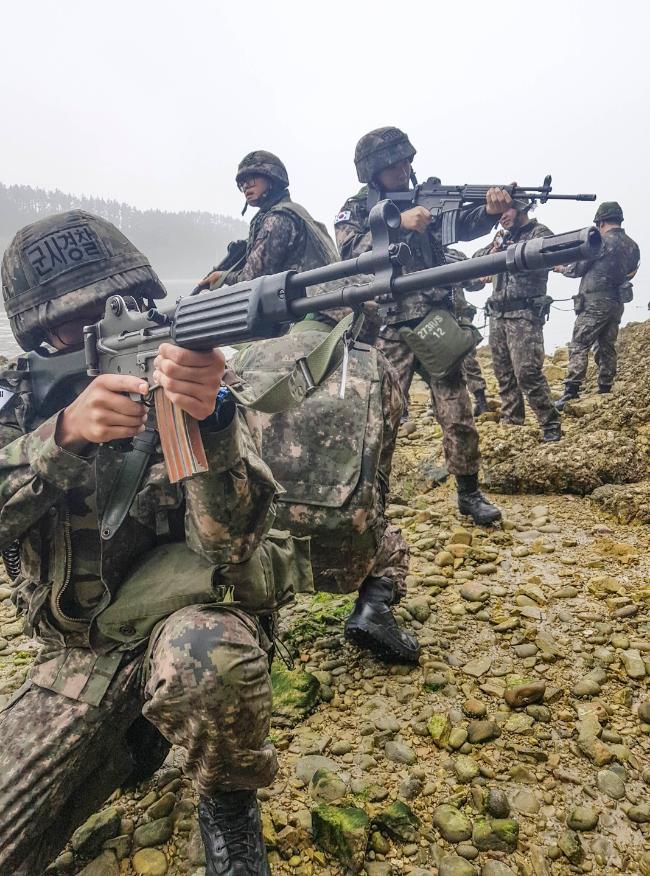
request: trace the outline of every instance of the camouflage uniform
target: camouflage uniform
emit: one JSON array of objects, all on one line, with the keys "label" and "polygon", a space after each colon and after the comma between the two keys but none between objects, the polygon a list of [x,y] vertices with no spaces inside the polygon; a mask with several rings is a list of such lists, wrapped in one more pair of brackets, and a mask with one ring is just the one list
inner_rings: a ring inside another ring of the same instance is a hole
[{"label": "camouflage uniform", "polygon": [[[261,454],[285,489],[277,504],[276,525],[300,536],[312,535],[311,557],[316,590],[343,593],[355,592],[368,576],[391,578],[398,598],[404,596],[410,551],[399,529],[387,523],[384,512],[403,401],[397,374],[384,356],[358,341],[350,352],[344,400],[339,399],[340,370],[330,377],[296,409],[277,414],[259,416]],[[295,366],[296,360],[309,354],[325,337],[323,327],[330,327],[324,314],[317,320],[305,320],[283,338],[252,344],[231,363],[250,385],[259,389],[268,384],[270,371],[283,373]],[[349,535],[341,534],[349,521]]]},{"label": "camouflage uniform", "polygon": [[[480,464],[478,437],[472,413],[472,405],[462,373],[460,369],[443,380],[434,381],[423,371],[414,354],[399,333],[399,328],[403,326],[415,327],[434,306],[454,307],[449,289],[432,289],[418,291],[381,305],[380,310],[383,325],[376,345],[397,371],[404,396],[407,398],[411,382],[416,369],[430,386],[433,399],[434,412],[443,432],[443,444],[449,472],[456,475],[473,475],[478,472]],[[335,235],[340,254],[343,259],[353,258],[371,249],[371,234],[369,228],[367,202],[367,187],[363,186],[358,194],[348,199],[335,219]],[[411,248],[412,258],[405,271],[410,272],[445,263],[445,255],[440,241],[438,225],[434,222],[425,234],[400,231],[400,236]],[[459,219],[458,228],[461,239],[472,239],[486,234],[494,225],[494,220],[483,207],[465,210]]]},{"label": "camouflage uniform", "polygon": [[[524,394],[543,429],[558,422],[559,416],[552,402],[548,383],[543,373],[544,355],[543,329],[544,319],[535,308],[535,299],[543,300],[546,294],[548,270],[542,270],[518,274],[499,274],[494,279],[494,291],[488,302],[489,318],[489,342],[495,376],[498,382],[502,408],[502,421],[518,426],[525,422]],[[507,233],[502,239],[501,247],[539,237],[551,236],[552,232],[537,220],[532,219],[511,234]],[[480,256],[488,254],[492,248],[491,244],[473,255]]]},{"label": "camouflage uniform", "polygon": [[[14,584],[13,599],[42,648],[26,684],[0,714],[0,809],[4,825],[0,835],[0,872],[20,876],[40,874],[66,841],[70,832],[146,761],[149,772],[162,762],[169,742],[182,745],[187,751],[187,771],[201,795],[229,789],[252,789],[271,783],[277,766],[273,747],[266,741],[272,705],[267,656],[269,643],[254,617],[226,605],[174,605],[171,592],[169,611],[148,641],[133,642],[133,628],[122,627],[123,642],[110,641],[98,633],[97,618],[113,603],[121,585],[141,556],[161,544],[183,541],[212,567],[243,562],[255,551],[269,525],[278,486],[258,455],[244,417],[237,411],[224,428],[201,427],[211,471],[179,484],[170,485],[159,448],[152,458],[125,521],[110,540],[100,538],[98,523],[124,456],[103,444],[84,457],[58,447],[54,437],[59,413],[45,419],[34,410],[25,359],[19,359],[0,372],[0,385],[15,394],[0,412],[0,551],[20,540],[21,571]],[[40,338],[26,316],[22,345],[35,346]],[[3,284],[21,269],[7,257],[3,263]],[[65,295],[69,308],[92,287]]]},{"label": "camouflage uniform", "polygon": [[569,349],[569,360],[566,379],[567,385],[578,387],[585,380],[588,364],[589,351],[594,347],[594,355],[598,370],[598,384],[610,388],[615,379],[617,368],[616,340],[624,306],[620,299],[619,290],[638,267],[640,256],[639,246],[625,232],[621,227],[611,229],[604,234],[601,254],[592,261],[578,262],[563,272],[566,276],[580,279],[578,312]]},{"label": "camouflage uniform", "polygon": [[[478,309],[466,299],[465,290],[472,292],[482,290],[485,284],[479,280],[466,282],[465,287],[458,285],[453,287],[454,312],[457,318],[466,320],[473,321]],[[462,370],[468,390],[474,395],[486,391],[486,383],[477,357],[476,350],[472,350],[462,361]],[[446,253],[448,260],[455,261],[468,259],[466,254],[459,250],[448,248]]]}]

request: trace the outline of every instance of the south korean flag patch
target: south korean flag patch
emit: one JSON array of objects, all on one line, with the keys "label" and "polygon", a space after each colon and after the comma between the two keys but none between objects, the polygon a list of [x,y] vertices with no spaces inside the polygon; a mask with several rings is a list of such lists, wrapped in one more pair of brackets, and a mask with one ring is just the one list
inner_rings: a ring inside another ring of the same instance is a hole
[{"label": "south korean flag patch", "polygon": [[350,210],[341,210],[336,216],[334,221],[334,225],[350,221],[352,215]]},{"label": "south korean flag patch", "polygon": [[0,387],[0,411],[7,404],[14,395],[14,393],[4,388]]}]

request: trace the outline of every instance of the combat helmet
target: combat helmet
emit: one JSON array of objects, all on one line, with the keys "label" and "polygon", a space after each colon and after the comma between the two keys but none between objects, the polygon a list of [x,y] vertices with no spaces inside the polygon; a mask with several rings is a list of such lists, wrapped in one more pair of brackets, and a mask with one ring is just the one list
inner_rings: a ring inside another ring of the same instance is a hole
[{"label": "combat helmet", "polygon": [[109,221],[82,210],[72,210],[43,218],[19,230],[5,251],[2,262],[2,291],[6,311],[16,342],[26,351],[36,349],[46,338],[47,332],[67,321],[75,319],[81,311],[95,304],[103,304],[113,294],[132,296],[138,301],[163,298],[165,290],[147,258]]},{"label": "combat helmet", "polygon": [[406,133],[396,127],[388,126],[375,129],[364,135],[356,144],[354,160],[359,181],[363,183],[368,183],[372,181],[375,175],[390,165],[405,159],[412,160],[416,152]]},{"label": "combat helmet", "polygon": [[240,161],[236,177],[236,183],[239,186],[243,178],[248,175],[255,174],[266,176],[276,183],[282,188],[287,188],[289,185],[288,173],[284,164],[277,156],[270,152],[263,150],[257,150],[249,153]]},{"label": "combat helmet", "polygon": [[622,223],[624,220],[623,212],[619,203],[615,201],[603,202],[598,206],[593,222],[596,223],[603,221],[611,220],[617,223]]}]

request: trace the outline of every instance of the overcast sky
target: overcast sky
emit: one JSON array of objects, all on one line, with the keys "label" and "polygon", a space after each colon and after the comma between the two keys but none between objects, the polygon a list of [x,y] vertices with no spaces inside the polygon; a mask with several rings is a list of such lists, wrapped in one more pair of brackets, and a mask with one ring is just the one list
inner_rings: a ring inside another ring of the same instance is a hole
[{"label": "overcast sky", "polygon": [[[650,244],[646,215],[650,193],[648,159],[650,144],[648,14],[646,4],[625,0],[529,3],[451,2],[264,2],[228,3],[205,0],[111,0],[107,2],[35,0],[3,4],[0,74],[3,114],[0,180],[119,199],[142,208],[201,209],[237,215],[243,204],[233,179],[241,155],[258,147],[277,152],[288,166],[293,197],[329,225],[346,197],[358,189],[352,158],[356,141],[366,130],[389,123],[404,127],[418,151],[414,164],[421,180],[433,174],[448,182],[539,184],[550,171],[557,192],[597,192],[599,200],[619,199],[624,209],[627,229],[646,253]],[[590,224],[594,213],[591,204],[561,203],[539,208],[536,215],[556,232]],[[635,285],[635,303],[626,308],[626,318],[645,318],[648,293],[643,269]],[[554,311],[548,335],[551,345],[567,339],[573,316]],[[574,293],[576,282],[555,277],[550,289],[557,298]]]}]

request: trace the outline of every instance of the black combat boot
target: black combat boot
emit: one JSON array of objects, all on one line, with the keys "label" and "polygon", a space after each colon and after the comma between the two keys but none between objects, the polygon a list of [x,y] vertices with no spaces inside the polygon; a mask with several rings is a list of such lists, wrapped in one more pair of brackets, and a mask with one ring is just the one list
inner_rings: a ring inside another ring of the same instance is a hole
[{"label": "black combat boot", "polygon": [[416,639],[404,631],[398,626],[391,609],[394,599],[394,584],[390,578],[368,576],[361,586],[354,609],[346,622],[344,633],[346,639],[358,647],[368,649],[385,662],[404,662],[417,663],[420,655],[420,648]]},{"label": "black combat boot", "polygon": [[555,442],[560,441],[562,436],[561,425],[559,421],[558,421],[547,424],[543,428],[542,440],[545,442]]},{"label": "black combat boot", "polygon": [[563,394],[555,403],[555,409],[561,412],[570,400],[578,398],[579,394],[580,385],[572,382],[565,382],[565,390]]},{"label": "black combat boot", "polygon": [[603,384],[599,383],[598,388],[598,393],[601,394],[607,394],[611,392],[612,388],[612,384]]},{"label": "black combat boot", "polygon": [[478,474],[472,475],[456,476],[458,495],[458,506],[460,514],[470,516],[476,525],[487,526],[501,519],[501,511],[484,497],[478,486]]},{"label": "black combat boot", "polygon": [[474,393],[475,399],[475,404],[473,412],[474,417],[477,417],[489,410],[484,390],[478,390]]},{"label": "black combat boot", "polygon": [[260,814],[255,791],[242,790],[217,794],[211,797],[201,797],[198,808],[199,824],[206,853],[206,876],[271,876],[265,845],[263,840]]}]

